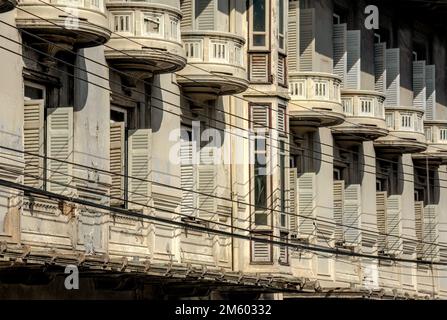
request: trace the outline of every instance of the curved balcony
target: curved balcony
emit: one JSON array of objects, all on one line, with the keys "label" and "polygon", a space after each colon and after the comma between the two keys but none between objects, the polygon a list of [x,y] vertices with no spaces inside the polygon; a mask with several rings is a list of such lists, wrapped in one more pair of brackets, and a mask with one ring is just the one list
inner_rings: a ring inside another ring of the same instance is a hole
[{"label": "curved balcony", "polygon": [[289,105],[290,125],[297,127],[323,127],[342,124],[345,118],[341,102],[340,89],[341,79],[337,76],[333,74],[310,72],[289,73],[289,92],[291,100]]},{"label": "curved balcony", "polygon": [[377,148],[382,152],[394,154],[415,153],[424,151],[427,147],[425,140],[423,125],[423,112],[420,108],[408,107],[385,107],[385,120],[389,134],[386,136],[375,140],[374,145]]},{"label": "curved balcony", "polygon": [[[16,23],[18,28],[26,30],[38,36],[57,44],[63,44],[70,47],[83,48],[97,45],[107,42],[110,37],[110,32],[107,17],[103,0],[44,0],[47,4],[41,2],[37,0],[20,0],[18,6],[24,10],[17,10]],[[45,42],[29,36],[30,42],[48,46]],[[48,51],[54,54],[56,49],[54,47]]]},{"label": "curved balcony", "polygon": [[436,121],[426,120],[424,123],[424,128],[426,141],[428,145],[427,150],[421,153],[413,155],[413,160],[421,162],[424,164],[428,159],[429,165],[436,165],[447,164],[447,121],[440,120]]},{"label": "curved balcony", "polygon": [[177,74],[177,82],[183,87],[184,93],[189,95],[201,101],[214,100],[219,96],[240,93],[247,89],[248,83],[244,55],[244,47],[245,39],[233,34],[218,32],[188,31],[182,33],[182,38],[188,62],[187,66]]},{"label": "curved balcony", "polygon": [[380,92],[361,90],[341,90],[341,100],[346,121],[340,125],[333,128],[333,135],[337,137],[340,140],[358,141],[373,140],[386,136],[388,132],[385,121],[385,113],[383,104],[385,97]]},{"label": "curved balcony", "polygon": [[13,10],[16,5],[17,5],[17,1],[15,0],[0,0],[0,13],[8,12],[9,11]]},{"label": "curved balcony", "polygon": [[105,50],[106,59],[116,68],[129,73],[134,73],[140,78],[146,78],[154,74],[174,72],[184,68],[186,60],[180,37],[180,30],[181,12],[175,7],[162,4],[152,3],[155,1],[129,1],[125,0],[113,1],[108,0],[107,6],[111,28],[114,32]]}]

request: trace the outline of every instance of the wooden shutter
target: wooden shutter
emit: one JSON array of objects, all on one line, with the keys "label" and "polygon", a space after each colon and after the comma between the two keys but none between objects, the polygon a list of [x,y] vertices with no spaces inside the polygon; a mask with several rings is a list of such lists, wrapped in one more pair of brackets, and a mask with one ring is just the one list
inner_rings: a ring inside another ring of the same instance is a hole
[{"label": "wooden shutter", "polygon": [[313,66],[315,55],[315,11],[312,7],[312,9],[304,9],[300,10],[300,32],[299,36],[300,46],[300,71],[314,71]]},{"label": "wooden shutter", "polygon": [[421,258],[423,257],[424,248],[423,247],[423,224],[424,220],[423,219],[424,203],[421,201],[416,201],[415,204],[415,230],[416,238],[417,242],[416,247],[417,256]]},{"label": "wooden shutter", "polygon": [[382,93],[386,94],[386,43],[376,43],[374,50],[374,59],[375,81],[375,90]]},{"label": "wooden shutter", "polygon": [[251,108],[251,113],[252,127],[255,129],[265,129],[269,127],[269,109],[267,106],[253,105]]},{"label": "wooden shutter", "polygon": [[194,165],[192,162],[192,157],[193,149],[191,141],[182,139],[180,147],[180,160],[181,180],[182,196],[181,207],[182,213],[186,214],[190,216],[195,216],[196,199],[195,195],[195,174]]},{"label": "wooden shutter", "polygon": [[360,229],[359,231],[360,224],[361,202],[361,190],[360,185],[353,184],[346,186],[344,194],[343,217],[343,223],[344,235],[346,243],[350,245],[356,245],[360,243]]},{"label": "wooden shutter", "polygon": [[388,197],[387,206],[386,220],[388,237],[388,247],[389,253],[396,255],[402,253],[402,245],[401,234],[401,227],[402,229],[401,220],[401,207],[402,209],[401,200],[401,196],[397,195],[392,195]]},{"label": "wooden shutter", "polygon": [[288,43],[287,47],[288,67],[291,72],[295,72],[299,70],[298,65],[298,53],[299,48],[298,35],[299,30],[298,29],[299,24],[298,17],[298,2],[294,1],[289,3],[288,22],[288,27],[287,31]]},{"label": "wooden shutter", "polygon": [[352,89],[360,89],[361,59],[361,34],[360,30],[351,30],[347,32],[347,74],[346,79],[345,88]]},{"label": "wooden shutter", "polygon": [[344,242],[343,225],[343,215],[344,193],[344,181],[334,181],[333,186],[333,194],[334,220],[336,224],[335,227],[335,234],[334,234],[336,242]]},{"label": "wooden shutter", "polygon": [[277,124],[277,128],[280,133],[285,133],[286,129],[286,124],[285,111],[285,107],[281,106],[278,107],[277,119],[278,123]]},{"label": "wooden shutter", "polygon": [[131,209],[141,209],[145,206],[151,206],[151,181],[150,183],[151,176],[150,172],[151,164],[151,129],[137,129],[135,130],[130,130],[129,132],[128,145],[129,143],[128,152],[128,158],[129,174],[128,183],[129,197],[128,195],[129,203],[128,207]]},{"label": "wooden shutter", "polygon": [[435,119],[436,101],[436,82],[435,65],[427,65],[426,68],[426,106],[425,119],[427,120],[431,120]]},{"label": "wooden shutter", "polygon": [[400,106],[400,49],[397,48],[393,49],[386,49],[386,79],[387,85],[385,105],[389,106]]},{"label": "wooden shutter", "polygon": [[192,7],[192,1],[195,1],[193,0],[181,0],[181,10],[183,17],[182,15],[181,26],[182,30],[188,30],[192,29],[192,20],[193,16]]},{"label": "wooden shutter", "polygon": [[285,82],[286,76],[286,68],[285,63],[286,65],[285,58],[285,57],[280,55],[278,58],[278,63],[277,74],[278,84],[281,85],[285,85],[286,81]]},{"label": "wooden shutter", "polygon": [[387,247],[387,239],[386,235],[387,231],[386,221],[387,207],[387,192],[376,192],[376,209],[377,223],[378,233],[379,231],[378,240],[378,250],[385,251]]},{"label": "wooden shutter", "polygon": [[215,29],[215,0],[196,0],[196,13],[197,29],[205,31],[211,31]]},{"label": "wooden shutter", "polygon": [[44,100],[30,100],[24,102],[24,149],[25,153],[24,155],[25,165],[24,174],[25,172],[24,181],[25,185],[37,188],[41,188],[43,185],[43,175],[44,159],[38,156],[43,156],[44,146]]},{"label": "wooden shutter", "polygon": [[269,81],[268,62],[268,54],[264,54],[260,53],[262,54],[250,54],[249,59],[250,57],[250,80],[251,82],[268,83]]},{"label": "wooden shutter", "polygon": [[123,173],[124,175],[125,143],[125,126],[123,122],[117,122],[115,123],[111,123],[110,128],[110,164],[111,178],[112,184],[110,192],[111,198],[111,205],[120,205],[124,204],[124,180]]},{"label": "wooden shutter", "polygon": [[48,114],[47,119],[47,154],[49,158],[47,163],[48,169],[47,177],[48,181],[48,189],[49,191],[61,194],[72,194],[76,191],[66,185],[71,185],[72,177],[72,164],[66,162],[73,162],[73,108],[69,107],[60,107],[58,108],[50,108],[47,110]]},{"label": "wooden shutter", "polygon": [[[257,263],[267,263],[272,262],[272,244],[258,241],[251,241],[252,249],[251,247],[252,258],[252,262]],[[267,235],[256,234],[255,237],[257,238],[271,240],[271,236]]]},{"label": "wooden shutter", "polygon": [[421,108],[425,110],[426,106],[426,61],[413,61],[413,96],[414,94],[413,102],[413,106]]},{"label": "wooden shutter", "polygon": [[429,261],[437,260],[439,256],[438,235],[438,227],[437,218],[438,210],[436,205],[428,205],[424,207],[423,226],[423,239],[424,243],[423,246],[424,250],[423,250],[426,257]]},{"label": "wooden shutter", "polygon": [[289,183],[288,206],[288,211],[290,214],[290,229],[293,233],[298,231],[298,225],[297,198],[297,168],[289,168]]},{"label": "wooden shutter", "polygon": [[300,235],[307,236],[314,235],[314,220],[315,198],[315,173],[303,173],[298,179],[298,195],[299,217],[299,223],[298,228]]},{"label": "wooden shutter", "polygon": [[198,165],[198,191],[198,201],[199,217],[207,219],[212,219],[217,210],[216,206],[217,202],[215,197],[216,189],[216,185],[215,166],[213,160],[213,148],[207,148],[209,147],[200,149],[200,160],[201,164]]},{"label": "wooden shutter", "polygon": [[338,75],[342,80],[342,85],[344,88],[347,74],[347,24],[335,24],[333,27],[333,58],[334,74]]}]

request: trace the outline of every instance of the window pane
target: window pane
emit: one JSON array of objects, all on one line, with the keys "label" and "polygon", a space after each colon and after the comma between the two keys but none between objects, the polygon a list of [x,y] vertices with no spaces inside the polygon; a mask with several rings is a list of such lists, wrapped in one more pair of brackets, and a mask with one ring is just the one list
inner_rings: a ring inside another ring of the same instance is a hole
[{"label": "window pane", "polygon": [[266,43],[265,38],[266,38],[265,35],[254,35],[253,38],[253,45],[256,46],[265,46]]},{"label": "window pane", "polygon": [[279,3],[279,32],[280,34],[284,34],[284,0],[280,0]]},{"label": "window pane", "polygon": [[266,25],[265,21],[266,19],[266,15],[265,0],[253,0],[253,30],[256,31],[265,31],[266,29]]}]

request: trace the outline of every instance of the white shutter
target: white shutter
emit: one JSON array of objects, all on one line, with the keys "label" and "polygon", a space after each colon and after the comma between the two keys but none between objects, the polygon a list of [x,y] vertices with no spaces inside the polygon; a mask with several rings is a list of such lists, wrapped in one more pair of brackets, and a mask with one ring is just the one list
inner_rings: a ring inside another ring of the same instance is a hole
[{"label": "white shutter", "polygon": [[423,250],[426,257],[429,261],[437,260],[439,257],[438,235],[438,225],[437,221],[438,209],[437,211],[438,206],[434,205],[428,205],[424,207],[423,226],[423,238],[424,242],[423,246],[424,250]]},{"label": "white shutter", "polygon": [[342,80],[342,85],[344,88],[347,75],[347,24],[335,24],[333,27],[333,58],[334,74],[338,75]]},{"label": "white shutter", "polygon": [[313,67],[315,52],[315,11],[312,7],[312,9],[304,9],[300,10],[300,31],[299,35],[300,47],[300,71],[314,71]]},{"label": "white shutter", "polygon": [[360,89],[361,59],[361,34],[360,30],[351,30],[347,32],[347,74],[346,79],[345,88],[352,89]]},{"label": "white shutter", "polygon": [[24,174],[25,172],[24,181],[25,185],[37,188],[41,188],[43,184],[43,175],[44,159],[38,156],[43,156],[44,138],[44,100],[30,100],[28,101],[24,101],[24,149],[25,153],[24,155],[25,165]]},{"label": "white shutter", "polygon": [[211,31],[215,29],[215,0],[196,0],[196,8],[197,28],[198,30]]},{"label": "white shutter", "polygon": [[343,226],[344,196],[344,181],[334,181],[333,186],[333,204],[334,220],[336,224],[335,227],[335,234],[334,234],[336,242],[344,242]]},{"label": "white shutter", "polygon": [[278,84],[281,85],[285,85],[286,81],[285,82],[286,72],[286,68],[285,64],[286,64],[284,56],[279,56],[278,59],[277,78]]},{"label": "white shutter", "polygon": [[129,197],[128,195],[129,203],[128,207],[131,209],[141,209],[145,206],[151,206],[151,181],[150,183],[151,176],[150,172],[151,164],[151,129],[137,129],[135,130],[130,130],[128,140],[129,147],[128,148],[128,170],[129,174],[128,183]]},{"label": "white shutter", "polygon": [[423,257],[424,248],[423,247],[423,228],[424,218],[423,220],[424,214],[424,204],[422,201],[419,201],[415,202],[415,231],[417,243],[416,246],[417,257]]},{"label": "white shutter", "polygon": [[47,177],[48,181],[48,189],[49,191],[61,194],[71,194],[75,193],[75,189],[65,186],[71,184],[72,178],[72,164],[66,162],[73,162],[73,108],[69,107],[60,107],[58,108],[51,108],[47,109],[48,114],[47,119],[47,154],[49,158],[47,163],[48,169]]},{"label": "white shutter", "polygon": [[182,15],[181,26],[182,30],[188,30],[192,29],[192,20],[193,16],[192,7],[192,1],[195,1],[193,0],[181,0],[181,10],[183,17]]},{"label": "white shutter", "polygon": [[298,230],[300,235],[309,236],[314,235],[314,220],[315,198],[315,173],[303,173],[298,179],[298,197],[299,215],[299,219]]},{"label": "white shutter", "polygon": [[285,111],[285,107],[281,106],[278,107],[277,120],[277,128],[280,133],[285,133],[286,129]]},{"label": "white shutter", "polygon": [[262,54],[251,54],[249,55],[250,61],[250,81],[253,82],[267,83],[269,81],[268,76],[268,54],[264,54],[260,53]]},{"label": "white shutter", "polygon": [[182,139],[180,149],[180,158],[181,182],[182,194],[181,209],[182,213],[191,216],[195,216],[196,199],[195,194],[195,174],[194,165],[192,162],[192,155],[193,149],[191,141]]},{"label": "white shutter", "polygon": [[376,43],[374,50],[374,59],[375,81],[375,90],[382,93],[386,94],[386,43]]},{"label": "white shutter", "polygon": [[[257,263],[268,263],[272,261],[272,245],[273,244],[264,242],[256,241],[251,241],[251,245],[252,245],[251,249],[252,257],[252,262]],[[257,238],[271,240],[271,237],[268,235],[264,235],[256,234],[253,236]]]},{"label": "white shutter", "polygon": [[269,120],[268,122],[269,114],[269,108],[266,106],[253,105],[251,108],[251,112],[252,112],[251,116],[252,122],[252,126],[253,128],[257,128],[264,129],[269,127]]},{"label": "white shutter", "polygon": [[288,67],[291,72],[298,71],[298,53],[299,48],[298,35],[299,30],[298,29],[299,24],[298,17],[298,2],[289,2],[288,23],[288,27],[287,31],[288,43],[287,47]]},{"label": "white shutter", "polygon": [[110,193],[111,197],[110,201],[112,205],[122,205],[124,202],[124,180],[123,173],[124,175],[125,139],[125,127],[123,122],[118,122],[110,124],[110,165],[111,179],[112,183]]},{"label": "white shutter", "polygon": [[297,199],[297,168],[289,168],[289,186],[288,203],[289,203],[288,207],[288,211],[290,214],[290,229],[293,233],[298,231],[298,224]]},{"label": "white shutter", "polygon": [[377,222],[377,226],[379,234],[378,239],[378,250],[385,251],[387,247],[387,236],[386,238],[387,230],[386,220],[387,208],[387,192],[376,192],[376,208]]},{"label": "white shutter", "polygon": [[388,247],[389,253],[397,255],[401,253],[403,248],[402,249],[401,231],[402,227],[401,220],[401,212],[402,208],[401,201],[401,196],[397,195],[392,195],[388,197],[387,206],[386,220],[388,237]]},{"label": "white shutter", "polygon": [[426,68],[426,106],[425,119],[430,120],[431,120],[435,119],[436,101],[436,82],[435,65],[427,65]]},{"label": "white shutter", "polygon": [[215,195],[216,193],[216,183],[215,166],[213,162],[213,148],[202,148],[200,151],[200,157],[201,163],[198,167],[198,201],[199,217],[207,219],[212,219],[215,214],[217,209],[216,205],[217,203]]},{"label": "white shutter", "polygon": [[425,110],[426,106],[426,61],[413,61],[413,92],[414,96],[413,101],[413,105],[422,109]]},{"label": "white shutter", "polygon": [[400,49],[397,48],[393,49],[386,49],[386,81],[387,83],[386,98],[385,102],[386,106],[400,106]]},{"label": "white shutter", "polygon": [[360,225],[361,201],[361,190],[360,185],[352,184],[354,185],[348,185],[345,189],[344,195],[343,218],[343,225],[345,239],[346,243],[350,245],[354,245],[359,244],[360,240],[360,234],[361,234],[359,229]]}]

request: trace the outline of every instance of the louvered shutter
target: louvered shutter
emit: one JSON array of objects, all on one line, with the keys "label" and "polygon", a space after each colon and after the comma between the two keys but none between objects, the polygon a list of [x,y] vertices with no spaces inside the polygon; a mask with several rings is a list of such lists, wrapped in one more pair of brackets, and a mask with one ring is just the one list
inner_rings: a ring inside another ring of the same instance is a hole
[{"label": "louvered shutter", "polygon": [[278,59],[277,77],[279,86],[280,85],[285,85],[286,81],[285,82],[286,74],[285,57],[283,56],[279,56]]},{"label": "louvered shutter", "polygon": [[344,195],[343,218],[343,223],[344,235],[346,243],[350,245],[356,245],[360,243],[360,229],[359,231],[360,224],[361,202],[361,190],[360,185],[352,184],[354,185],[348,185],[345,189]]},{"label": "louvered shutter", "polygon": [[287,35],[288,39],[288,48],[287,52],[288,62],[288,67],[291,72],[295,72],[299,70],[298,65],[298,52],[299,48],[298,35],[299,30],[298,29],[299,24],[298,19],[298,1],[294,1],[289,3],[288,22],[288,31]]},{"label": "louvered shutter", "polygon": [[300,31],[299,35],[300,47],[300,60],[299,65],[300,67],[300,71],[314,71],[313,66],[315,54],[315,9],[301,9],[300,12]]},{"label": "louvered shutter", "polygon": [[413,106],[421,108],[425,110],[426,106],[426,61],[413,61],[413,91],[414,97],[413,102]]},{"label": "louvered shutter", "polygon": [[195,174],[194,165],[192,162],[192,154],[193,150],[191,141],[182,139],[180,147],[180,158],[181,182],[182,194],[181,211],[185,214],[191,216],[195,216],[195,209],[196,205],[195,200]]},{"label": "louvered shutter", "polygon": [[338,75],[342,80],[342,85],[344,88],[347,74],[347,24],[335,24],[333,27],[333,56],[334,74]]},{"label": "louvered shutter", "polygon": [[131,209],[142,209],[143,207],[151,205],[151,184],[150,180],[151,156],[151,129],[137,129],[129,131],[128,146],[128,170],[129,174],[128,183],[129,196],[128,194],[129,203],[128,207]]},{"label": "louvered shutter", "polygon": [[347,74],[346,79],[345,88],[352,89],[360,89],[361,59],[361,34],[360,30],[351,30],[347,32]]},{"label": "louvered shutter", "polygon": [[439,259],[438,233],[438,227],[437,218],[438,210],[436,205],[427,205],[424,209],[424,213],[423,220],[424,224],[423,229],[423,238],[424,242],[423,246],[425,255],[427,260],[431,261]]},{"label": "louvered shutter", "polygon": [[375,90],[382,93],[386,94],[386,43],[376,43],[374,50],[374,59],[375,81]]},{"label": "louvered shutter", "polygon": [[69,107],[60,107],[58,108],[50,108],[47,110],[48,114],[47,119],[47,139],[48,171],[47,175],[49,191],[61,194],[74,194],[76,191],[68,186],[71,185],[72,177],[72,164],[67,162],[73,162],[73,108]]},{"label": "louvered shutter", "polygon": [[290,229],[293,233],[298,231],[298,225],[297,198],[297,168],[289,168],[289,183],[288,206],[288,211],[290,214]]},{"label": "louvered shutter", "polygon": [[401,201],[401,197],[398,195],[392,195],[388,197],[387,206],[386,220],[388,237],[388,247],[389,253],[396,255],[400,254],[402,251],[401,228],[402,228],[401,221],[401,207],[402,209]]},{"label": "louvered shutter", "polygon": [[215,29],[215,0],[196,0],[196,9],[197,29],[200,30],[207,31],[211,31]]},{"label": "louvered shutter", "polygon": [[25,153],[24,155],[25,165],[24,174],[25,172],[24,181],[25,185],[37,188],[41,188],[43,184],[43,175],[44,159],[38,156],[43,156],[44,144],[44,100],[30,100],[24,102],[24,149]]},{"label": "louvered shutter", "polygon": [[387,208],[387,192],[376,192],[376,207],[377,223],[378,233],[379,231],[378,240],[378,250],[385,251],[387,247],[387,236],[386,238],[387,230],[386,220]]},{"label": "louvered shutter", "polygon": [[386,98],[385,102],[386,106],[400,106],[400,49],[397,48],[393,49],[386,49],[386,81],[387,83]]},{"label": "louvered shutter", "polygon": [[195,1],[193,0],[182,0],[181,3],[181,10],[183,17],[182,15],[181,26],[182,30],[188,30],[192,29],[192,19],[193,15],[192,8],[192,1]]},{"label": "louvered shutter", "polygon": [[344,181],[334,181],[333,186],[333,204],[334,220],[336,224],[335,227],[335,234],[334,234],[336,242],[344,242],[343,225],[343,215],[344,207],[343,209],[344,201]]},{"label": "louvered shutter", "polygon": [[213,160],[213,148],[206,147],[200,150],[200,160],[201,164],[198,165],[198,183],[198,201],[199,217],[207,219],[212,219],[217,211],[216,204],[217,204],[215,196],[216,190],[216,183],[215,166]]},{"label": "louvered shutter", "polygon": [[252,127],[255,129],[265,129],[269,127],[269,120],[268,122],[269,114],[269,109],[267,106],[263,106],[253,105],[251,109],[252,115],[251,113]]},{"label": "louvered shutter", "polygon": [[[272,261],[272,245],[273,244],[264,242],[256,241],[251,241],[252,246],[251,250],[252,256],[252,262],[259,263],[267,263]],[[271,240],[269,235],[264,235],[256,234],[255,237],[258,238],[262,239]]]},{"label": "louvered shutter", "polygon": [[111,198],[111,205],[120,205],[124,204],[124,180],[123,173],[124,175],[125,139],[125,127],[123,122],[117,122],[110,125],[110,164],[111,178],[112,184],[110,192]]},{"label": "louvered shutter", "polygon": [[277,119],[278,123],[277,124],[278,131],[281,133],[285,133],[286,129],[285,109],[285,108],[281,106],[278,107]]},{"label": "louvered shutter", "polygon": [[299,217],[299,221],[298,228],[299,234],[305,236],[309,236],[314,235],[314,220],[315,198],[315,173],[303,173],[298,179],[298,195]]},{"label": "louvered shutter", "polygon": [[424,219],[423,221],[424,213],[423,215],[424,209],[424,203],[421,201],[417,201],[419,202],[415,202],[415,230],[416,238],[417,242],[416,247],[417,256],[421,258],[423,257],[423,227]]},{"label": "louvered shutter", "polygon": [[269,81],[268,76],[269,72],[268,71],[268,54],[250,54],[250,81],[253,82],[266,83]]},{"label": "louvered shutter", "polygon": [[426,106],[425,119],[427,120],[431,120],[435,119],[436,101],[436,85],[435,81],[436,77],[435,70],[435,65],[427,65],[426,68]]}]

